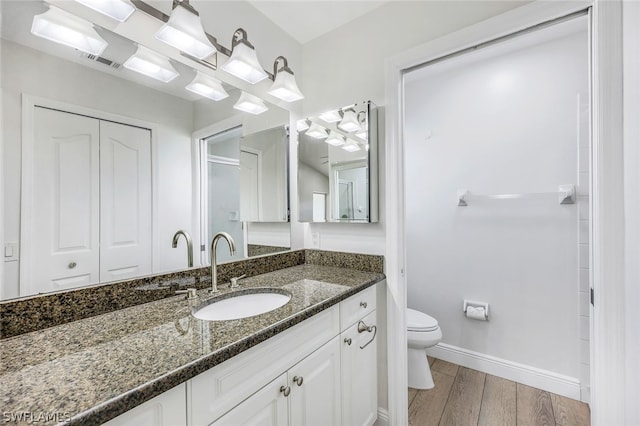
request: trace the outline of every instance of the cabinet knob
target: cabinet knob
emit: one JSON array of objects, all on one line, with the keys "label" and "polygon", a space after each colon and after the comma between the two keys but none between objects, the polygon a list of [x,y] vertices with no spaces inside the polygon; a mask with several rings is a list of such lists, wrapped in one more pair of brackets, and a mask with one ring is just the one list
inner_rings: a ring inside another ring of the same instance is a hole
[{"label": "cabinet knob", "polygon": [[360,304],[360,306],[364,308],[365,309],[366,309],[368,305],[367,306],[367,302],[361,301]]},{"label": "cabinet knob", "polygon": [[76,262],[72,262],[74,261],[70,262],[68,265],[68,268],[71,269],[75,268],[77,266]]},{"label": "cabinet knob", "polygon": [[285,397],[288,397],[290,393],[291,390],[289,386],[284,386],[284,385],[280,387],[280,392],[284,394]]},{"label": "cabinet knob", "polygon": [[299,386],[302,386],[303,382],[303,377],[299,376],[294,376],[293,381],[295,383]]},{"label": "cabinet knob", "polygon": [[344,342],[348,344],[349,345],[353,344],[352,343],[352,339],[350,338],[344,338]]}]

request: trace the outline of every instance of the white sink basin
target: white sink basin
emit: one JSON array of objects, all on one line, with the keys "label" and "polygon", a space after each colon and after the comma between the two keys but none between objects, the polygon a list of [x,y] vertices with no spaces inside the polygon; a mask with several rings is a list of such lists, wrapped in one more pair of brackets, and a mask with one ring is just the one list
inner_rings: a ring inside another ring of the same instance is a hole
[{"label": "white sink basin", "polygon": [[217,321],[239,319],[257,315],[274,310],[286,304],[291,298],[291,294],[284,290],[276,289],[258,289],[254,288],[234,292],[211,300],[204,305],[198,308],[193,312],[193,316],[202,320]]}]

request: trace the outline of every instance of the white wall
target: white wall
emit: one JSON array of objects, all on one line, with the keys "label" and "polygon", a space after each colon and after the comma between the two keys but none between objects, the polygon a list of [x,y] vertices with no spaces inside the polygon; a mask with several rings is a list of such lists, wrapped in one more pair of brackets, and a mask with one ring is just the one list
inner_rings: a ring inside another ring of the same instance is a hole
[{"label": "white wall", "polygon": [[[177,229],[191,230],[191,193],[184,188],[191,188],[191,162],[190,139],[193,121],[193,109],[190,102],[143,87],[128,82],[110,75],[81,66],[2,39],[2,63],[4,160],[5,210],[4,232],[6,241],[19,241],[20,215],[21,143],[21,97],[23,93],[154,123],[158,126],[158,143],[153,153],[159,196],[157,200],[158,224],[154,238],[159,246],[158,271],[165,271],[184,267],[184,251],[171,249],[171,238]],[[18,262],[6,262],[2,285],[4,298],[16,297],[18,293]]]},{"label": "white wall", "polygon": [[[433,1],[424,2],[404,1],[393,1],[333,31],[303,45],[302,53],[303,63],[302,70],[303,78],[301,88],[306,97],[303,103],[304,116],[311,115],[326,110],[364,100],[370,100],[382,107],[386,104],[384,93],[384,64],[386,59],[413,47],[521,5],[521,2]],[[384,254],[385,247],[384,214],[384,141],[381,136],[379,141],[380,187],[380,222],[376,224],[311,224],[305,227],[305,247],[358,252],[372,254]],[[384,135],[384,108],[378,110],[379,118],[379,136]],[[318,233],[318,239],[312,239],[312,233]],[[317,246],[311,241],[319,241]]]},{"label": "white wall", "polygon": [[[492,48],[415,71],[407,75],[405,86],[405,152],[408,305],[436,317],[443,331],[443,343],[574,378],[580,378],[580,313],[588,310],[588,301],[579,306],[579,244],[578,227],[580,204],[560,205],[555,197],[545,200],[469,200],[467,208],[457,206],[457,191],[464,188],[479,194],[521,193],[556,191],[558,184],[578,183],[579,108],[578,93],[584,99],[588,95],[586,23],[585,32],[561,38],[556,42],[530,46],[497,56]],[[462,313],[463,299],[490,302],[490,322],[465,319]],[[588,195],[588,180],[578,191]]]}]

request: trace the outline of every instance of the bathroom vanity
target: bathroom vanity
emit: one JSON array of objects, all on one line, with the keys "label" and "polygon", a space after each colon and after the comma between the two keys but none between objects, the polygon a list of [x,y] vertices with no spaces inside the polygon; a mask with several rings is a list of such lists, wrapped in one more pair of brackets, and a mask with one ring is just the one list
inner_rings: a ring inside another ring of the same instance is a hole
[{"label": "bathroom vanity", "polygon": [[[384,285],[384,274],[363,269],[357,261],[350,267],[335,267],[330,253],[324,259],[315,253],[304,256],[304,263],[245,278],[240,288],[266,287],[283,289],[292,295],[290,302],[272,311],[252,317],[226,321],[203,321],[190,315],[195,303],[179,295],[8,338],[3,340],[0,400],[4,411],[11,413],[55,413],[70,424],[151,425],[237,425],[258,419],[266,424],[283,425],[323,424],[328,425],[370,425],[376,420],[378,407],[377,376],[377,314],[376,285]],[[206,288],[200,287],[198,303],[211,297]],[[227,282],[221,280],[221,294],[232,291]],[[278,260],[278,254],[262,258]]]}]

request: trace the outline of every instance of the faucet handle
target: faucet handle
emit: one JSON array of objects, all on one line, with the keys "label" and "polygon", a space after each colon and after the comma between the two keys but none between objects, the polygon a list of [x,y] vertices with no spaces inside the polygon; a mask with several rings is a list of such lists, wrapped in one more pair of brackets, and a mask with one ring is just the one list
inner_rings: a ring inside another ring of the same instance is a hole
[{"label": "faucet handle", "polygon": [[175,294],[187,294],[186,299],[188,300],[192,300],[198,298],[197,293],[197,289],[193,288],[189,288],[185,290],[179,290],[175,291]]},{"label": "faucet handle", "polygon": [[238,281],[244,278],[248,275],[244,274],[242,276],[236,277],[231,278],[230,281],[231,285],[230,286],[231,288],[235,288],[239,287]]}]

